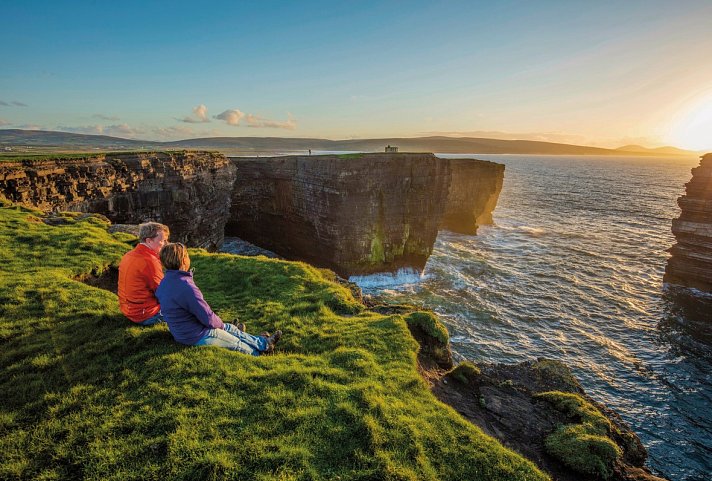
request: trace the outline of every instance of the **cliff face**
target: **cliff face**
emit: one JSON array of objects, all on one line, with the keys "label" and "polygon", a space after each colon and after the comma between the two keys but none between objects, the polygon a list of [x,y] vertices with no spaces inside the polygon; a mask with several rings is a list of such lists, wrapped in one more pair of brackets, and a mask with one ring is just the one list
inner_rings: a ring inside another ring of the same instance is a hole
[{"label": "cliff face", "polygon": [[152,153],[103,154],[81,160],[59,160],[6,162],[0,163],[0,194],[14,202],[46,210],[62,210],[103,213],[114,223],[137,223],[152,220],[164,223],[170,227],[172,240],[212,249],[221,245],[224,237],[224,226],[229,212],[230,194],[235,178],[235,168],[223,155],[203,152]]},{"label": "cliff face", "polygon": [[693,178],[686,185],[686,194],[677,200],[681,210],[680,218],[673,220],[672,231],[678,243],[669,250],[672,256],[668,261],[664,278],[665,282],[696,288],[706,291],[712,292],[712,154],[706,154],[701,158],[700,166],[692,169]]},{"label": "cliff face", "polygon": [[492,224],[492,213],[496,205],[502,188],[504,176],[504,165],[492,162],[469,159],[450,159],[451,177],[447,207],[441,222],[441,228],[460,233],[469,234],[476,234],[478,225]]},{"label": "cliff face", "polygon": [[323,156],[298,156],[251,159],[233,158],[238,170],[238,179],[234,192],[230,219],[226,227],[227,234],[237,236],[285,256],[328,267],[345,276],[397,271],[401,268],[423,269],[433,247],[439,228],[443,227],[457,232],[474,233],[478,224],[490,222],[503,181],[504,165],[471,159],[440,159],[431,154],[401,153],[373,153]]},{"label": "cliff face", "polygon": [[225,231],[290,258],[300,259],[330,268],[345,276],[391,271],[404,267],[422,269],[431,253],[438,230],[438,224],[447,201],[447,191],[450,178],[449,162],[429,154],[363,154],[361,155],[303,156],[251,159],[234,159],[239,173],[234,192],[231,215]]}]

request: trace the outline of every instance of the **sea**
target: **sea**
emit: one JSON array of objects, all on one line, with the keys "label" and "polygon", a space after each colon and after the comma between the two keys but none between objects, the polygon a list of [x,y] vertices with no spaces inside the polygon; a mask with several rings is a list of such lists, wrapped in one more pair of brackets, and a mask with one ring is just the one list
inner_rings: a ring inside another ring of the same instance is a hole
[{"label": "sea", "polygon": [[455,360],[514,363],[541,357],[560,360],[568,364],[589,395],[617,411],[640,437],[649,453],[647,466],[656,474],[674,481],[704,481],[712,477],[712,295],[664,285],[662,281],[669,248],[675,243],[670,222],[680,214],[677,202],[691,176],[690,169],[699,164],[699,158],[485,155],[438,155],[442,157],[478,158],[506,165],[503,189],[494,213],[494,225],[480,227],[476,236],[441,231],[422,275],[406,272],[396,276],[372,276],[355,279],[365,293],[392,302],[416,303],[434,310],[449,329]]}]

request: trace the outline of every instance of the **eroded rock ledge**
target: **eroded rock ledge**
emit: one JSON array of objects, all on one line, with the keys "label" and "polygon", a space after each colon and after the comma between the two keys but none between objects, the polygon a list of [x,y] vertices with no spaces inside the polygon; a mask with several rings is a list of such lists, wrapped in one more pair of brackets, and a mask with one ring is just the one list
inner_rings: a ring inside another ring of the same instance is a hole
[{"label": "eroded rock ledge", "polygon": [[151,220],[167,224],[171,229],[171,239],[192,245],[214,249],[222,244],[230,203],[230,195],[235,179],[235,168],[223,155],[206,152],[135,153],[100,154],[83,159],[0,162],[0,194],[12,202],[49,211],[77,211],[103,214],[113,222],[134,224]]},{"label": "eroded rock ledge", "polygon": [[362,154],[260,158],[233,158],[239,173],[233,196],[231,213],[226,232],[288,257],[327,267],[344,276],[392,272],[404,267],[421,271],[432,251],[437,234],[441,228],[464,233],[475,233],[478,224],[491,223],[491,215],[502,187],[504,165],[472,159],[442,159],[428,153]]},{"label": "eroded rock ledge", "polygon": [[678,218],[672,221],[672,231],[676,238],[677,242],[670,250],[671,255],[665,271],[664,281],[670,283],[712,292],[712,154],[707,154],[701,157],[700,165],[692,170],[692,179],[686,185],[686,194],[677,199],[682,212]]},{"label": "eroded rock ledge", "polygon": [[[644,467],[647,452],[637,436],[617,413],[590,398],[573,376],[566,365],[558,361],[539,359],[514,365],[502,364],[462,364],[434,382],[432,389],[437,398],[457,410],[460,414],[508,447],[527,457],[558,481],[592,481],[603,478],[615,481],[663,481]],[[575,469],[556,456],[547,448],[548,438],[563,429],[575,434],[581,425],[583,427],[576,438],[567,440],[564,449]],[[591,409],[602,428],[603,441],[589,439],[593,433],[586,433],[590,419],[585,419]],[[613,461],[601,462],[594,458],[606,459],[603,455],[606,447],[618,450],[620,455]],[[579,412],[561,407],[572,402],[585,406]]]},{"label": "eroded rock ledge", "polygon": [[[366,296],[364,300],[367,309],[384,314],[395,314],[403,316],[413,336],[419,342],[418,363],[419,371],[437,398],[457,411],[465,418],[502,443],[532,461],[556,481],[666,481],[651,473],[644,465],[648,454],[638,437],[616,412],[590,398],[565,364],[561,362],[542,358],[517,364],[500,364],[463,362],[453,368],[452,357],[447,330],[435,314],[410,305],[384,304],[380,299]],[[563,444],[565,455],[559,450],[556,456],[547,444],[551,435],[559,435],[558,445]]]}]

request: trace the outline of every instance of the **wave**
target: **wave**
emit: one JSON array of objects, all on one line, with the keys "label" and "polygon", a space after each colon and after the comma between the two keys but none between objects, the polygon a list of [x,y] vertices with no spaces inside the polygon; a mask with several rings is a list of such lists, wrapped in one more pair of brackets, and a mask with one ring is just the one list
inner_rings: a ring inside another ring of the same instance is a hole
[{"label": "wave", "polygon": [[363,276],[350,276],[349,281],[354,283],[363,289],[389,287],[406,285],[420,282],[427,277],[421,272],[411,268],[403,268],[394,273],[380,273]]}]

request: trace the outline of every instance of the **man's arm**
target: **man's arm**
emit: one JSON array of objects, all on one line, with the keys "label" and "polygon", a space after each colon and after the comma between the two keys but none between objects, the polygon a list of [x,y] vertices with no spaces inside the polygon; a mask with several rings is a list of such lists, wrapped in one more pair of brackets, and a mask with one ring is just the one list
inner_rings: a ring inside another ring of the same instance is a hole
[{"label": "man's arm", "polygon": [[164,276],[162,268],[159,261],[151,261],[147,263],[147,269],[146,273],[147,281],[147,285],[150,291],[155,295],[155,292]]}]

